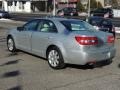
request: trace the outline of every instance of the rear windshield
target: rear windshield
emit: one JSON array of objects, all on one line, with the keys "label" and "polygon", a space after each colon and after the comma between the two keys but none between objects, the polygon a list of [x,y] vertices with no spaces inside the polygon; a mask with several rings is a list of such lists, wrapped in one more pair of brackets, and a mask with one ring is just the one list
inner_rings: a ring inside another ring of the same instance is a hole
[{"label": "rear windshield", "polygon": [[70,21],[66,20],[65,21],[61,21],[61,23],[65,26],[67,30],[74,31],[82,31],[91,30],[95,30],[95,28],[86,22],[82,21],[70,20],[72,21],[68,20]]}]

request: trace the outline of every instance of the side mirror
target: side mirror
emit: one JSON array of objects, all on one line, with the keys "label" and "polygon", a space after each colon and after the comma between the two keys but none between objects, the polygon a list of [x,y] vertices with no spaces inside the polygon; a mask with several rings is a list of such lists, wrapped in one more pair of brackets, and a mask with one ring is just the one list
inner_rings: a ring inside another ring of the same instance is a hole
[{"label": "side mirror", "polygon": [[24,27],[17,27],[18,32],[19,31],[23,31],[24,29]]}]

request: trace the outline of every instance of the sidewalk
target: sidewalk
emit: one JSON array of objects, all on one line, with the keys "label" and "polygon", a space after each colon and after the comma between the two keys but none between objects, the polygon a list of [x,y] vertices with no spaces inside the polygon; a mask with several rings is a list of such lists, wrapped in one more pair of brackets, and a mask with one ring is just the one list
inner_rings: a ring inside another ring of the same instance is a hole
[{"label": "sidewalk", "polygon": [[38,16],[41,15],[39,16],[48,15],[52,15],[52,13],[48,12],[39,12],[27,13],[21,12],[11,13],[13,12],[9,13],[12,15],[23,15],[27,16],[25,15],[31,16],[36,15],[34,16]]}]

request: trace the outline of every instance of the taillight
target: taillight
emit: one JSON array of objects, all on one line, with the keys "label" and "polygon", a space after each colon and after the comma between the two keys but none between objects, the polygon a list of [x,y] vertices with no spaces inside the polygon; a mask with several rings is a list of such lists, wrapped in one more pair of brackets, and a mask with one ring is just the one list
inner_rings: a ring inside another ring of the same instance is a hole
[{"label": "taillight", "polygon": [[83,36],[76,36],[75,38],[77,42],[81,45],[97,45],[98,43],[98,38],[97,37],[93,37]]},{"label": "taillight", "polygon": [[114,43],[115,39],[113,35],[109,35],[107,38],[107,42],[110,43]]}]

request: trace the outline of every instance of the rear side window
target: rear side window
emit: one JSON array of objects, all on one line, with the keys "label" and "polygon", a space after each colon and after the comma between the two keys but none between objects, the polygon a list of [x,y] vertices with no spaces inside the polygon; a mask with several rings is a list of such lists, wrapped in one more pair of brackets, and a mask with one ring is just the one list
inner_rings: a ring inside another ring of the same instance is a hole
[{"label": "rear side window", "polygon": [[52,21],[46,20],[42,20],[38,25],[37,30],[43,32],[57,32],[57,29],[55,25]]},{"label": "rear side window", "polygon": [[65,26],[67,30],[72,31],[79,31],[92,30],[96,30],[93,28],[94,27],[89,24],[83,21],[79,21],[73,20],[69,21],[65,20],[66,21],[61,21],[61,23]]}]

